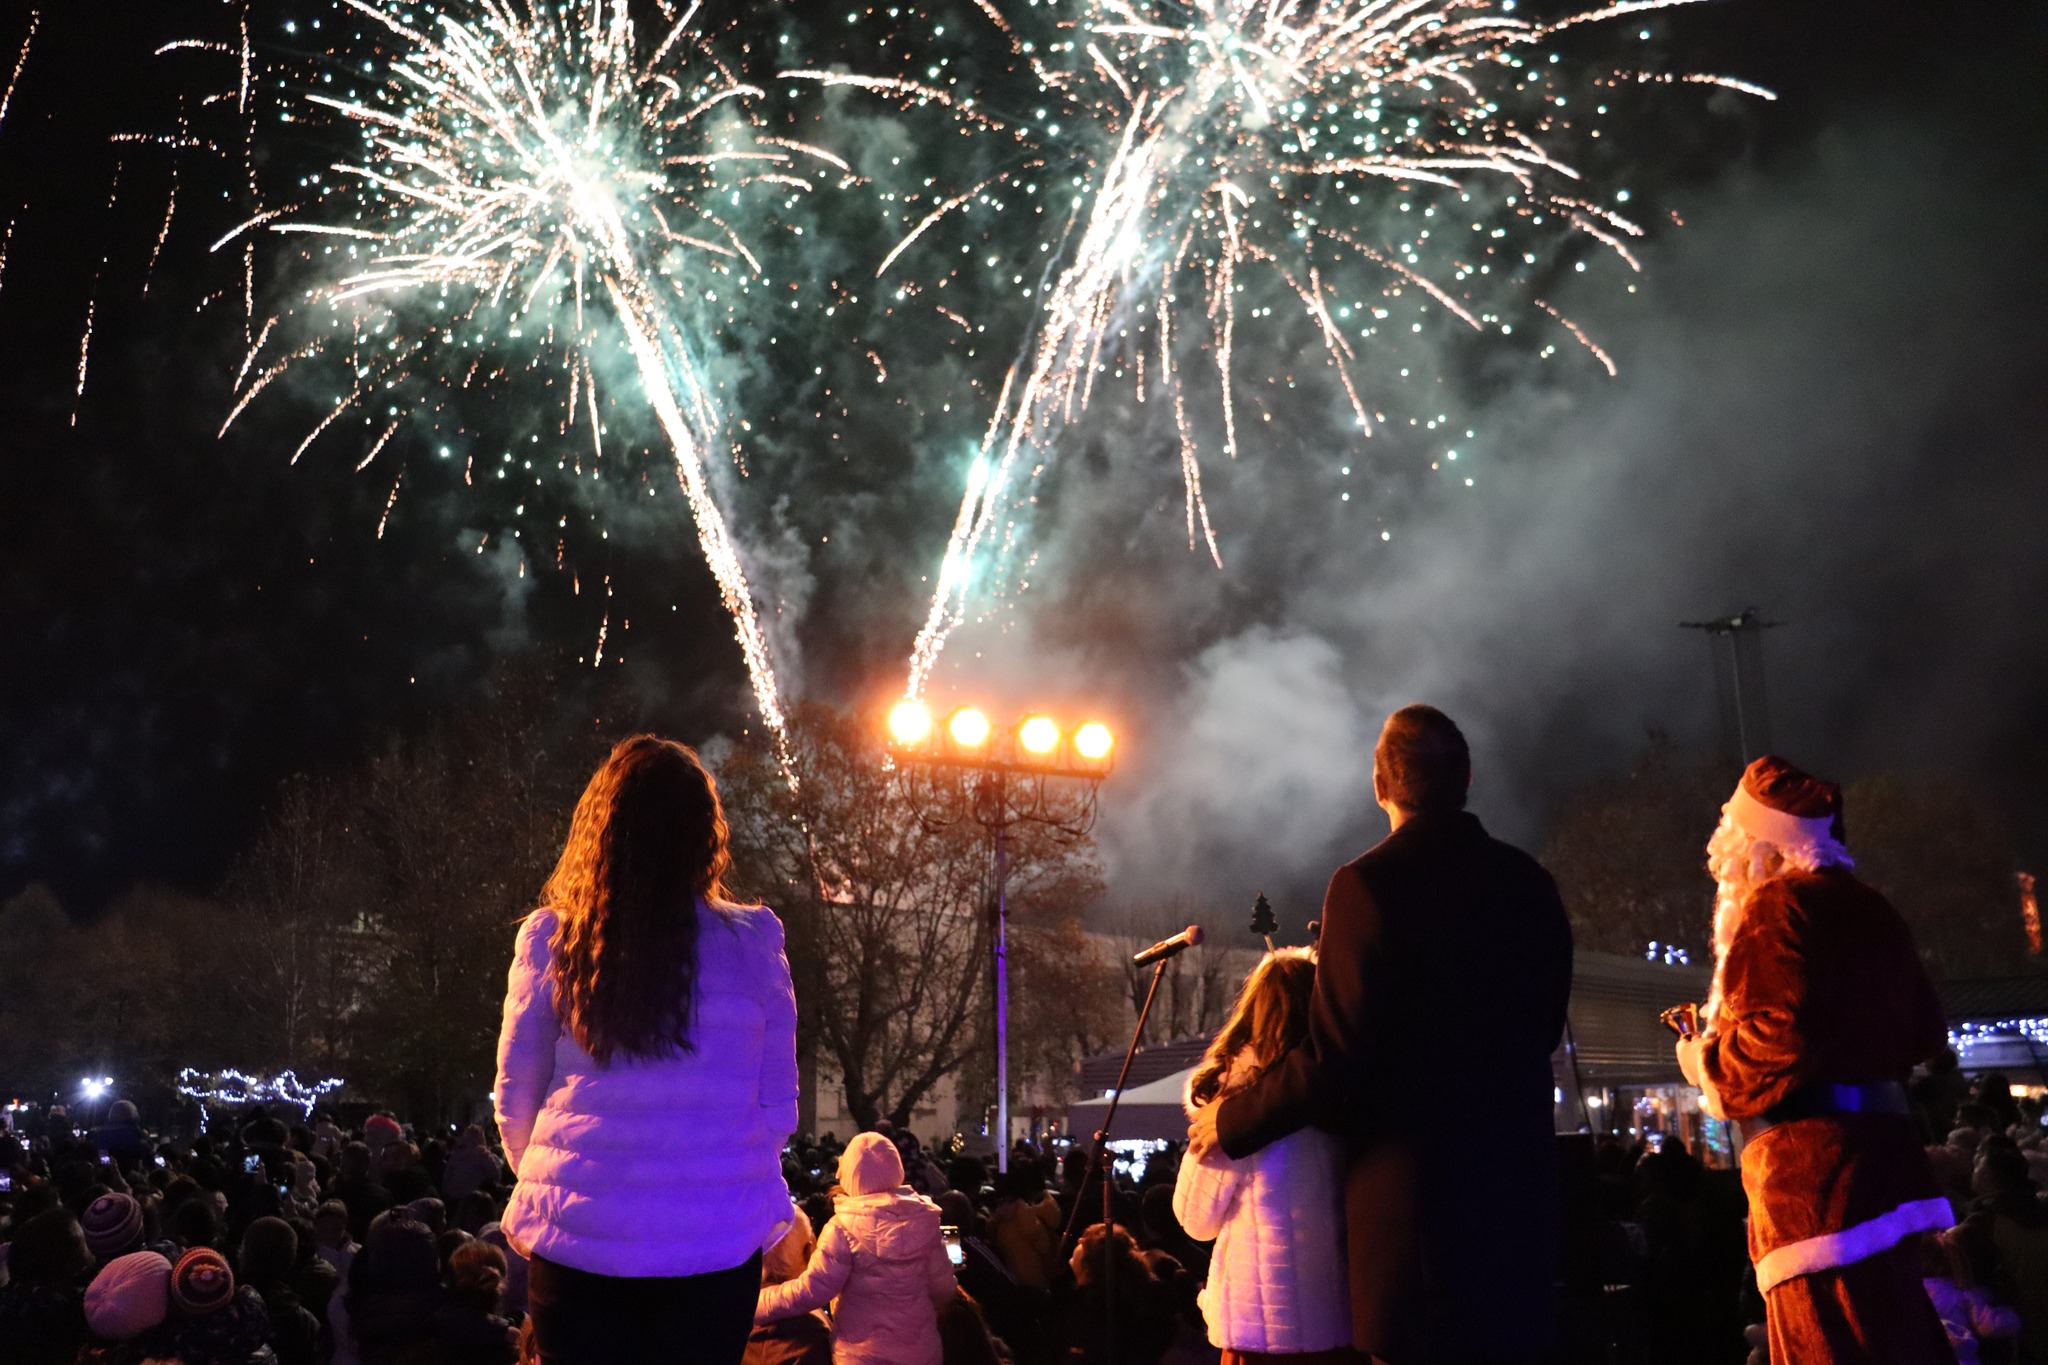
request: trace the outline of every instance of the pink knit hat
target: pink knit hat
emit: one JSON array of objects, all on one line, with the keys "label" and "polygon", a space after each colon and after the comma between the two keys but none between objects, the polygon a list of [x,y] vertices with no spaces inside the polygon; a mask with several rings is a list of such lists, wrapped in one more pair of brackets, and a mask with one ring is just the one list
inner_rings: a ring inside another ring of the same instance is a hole
[{"label": "pink knit hat", "polygon": [[143,1251],[120,1256],[109,1262],[90,1283],[83,1298],[86,1323],[94,1334],[106,1341],[126,1341],[160,1324],[167,1317],[172,1264],[158,1253]]}]

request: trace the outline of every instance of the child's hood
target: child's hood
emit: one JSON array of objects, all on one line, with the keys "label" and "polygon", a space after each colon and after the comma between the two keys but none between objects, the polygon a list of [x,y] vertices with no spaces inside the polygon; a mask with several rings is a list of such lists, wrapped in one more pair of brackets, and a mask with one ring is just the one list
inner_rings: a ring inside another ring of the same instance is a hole
[{"label": "child's hood", "polygon": [[866,1251],[881,1259],[894,1261],[922,1259],[941,1241],[941,1212],[936,1204],[906,1187],[864,1195],[841,1197],[833,1215],[857,1249]]},{"label": "child's hood", "polygon": [[889,1139],[878,1133],[867,1132],[857,1135],[849,1144],[839,1163],[839,1183],[848,1195],[863,1196],[891,1190],[905,1183],[905,1170],[899,1152]]}]

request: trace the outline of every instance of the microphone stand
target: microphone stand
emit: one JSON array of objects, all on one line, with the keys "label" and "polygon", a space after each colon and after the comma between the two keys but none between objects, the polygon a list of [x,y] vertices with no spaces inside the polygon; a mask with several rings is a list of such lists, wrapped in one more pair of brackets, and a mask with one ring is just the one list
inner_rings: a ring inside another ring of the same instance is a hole
[{"label": "microphone stand", "polygon": [[[1167,964],[1177,954],[1168,954],[1155,961],[1153,976],[1138,1014],[1136,1024],[1101,1126],[1095,1133],[1089,1168],[1099,1172],[1102,1190],[1103,1258],[1103,1292],[1105,1308],[1105,1356],[1110,1365],[1115,1365],[1116,1353],[1114,1338],[1115,1314],[1113,1284],[1113,1167],[1108,1146],[1113,1123],[1147,1019]],[[1082,1188],[1077,1194],[1062,1243],[1075,1234],[1086,1189],[1085,1176]]]}]

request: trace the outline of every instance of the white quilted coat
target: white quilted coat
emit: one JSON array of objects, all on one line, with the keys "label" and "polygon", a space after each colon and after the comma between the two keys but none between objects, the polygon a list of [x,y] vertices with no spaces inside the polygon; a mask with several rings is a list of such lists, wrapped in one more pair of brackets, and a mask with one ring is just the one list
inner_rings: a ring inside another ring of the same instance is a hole
[{"label": "white quilted coat", "polygon": [[1341,1188],[1343,1152],[1335,1136],[1304,1128],[1239,1161],[1215,1149],[1180,1166],[1173,1202],[1174,1212],[1191,1238],[1215,1241],[1210,1273],[1199,1297],[1211,1344],[1243,1352],[1290,1354],[1349,1347],[1352,1339]]},{"label": "white quilted coat", "polygon": [[764,1289],[756,1306],[756,1322],[770,1322],[832,1304],[834,1365],[943,1365],[936,1307],[953,1298],[957,1280],[945,1250],[938,1207],[903,1183],[903,1166],[894,1145],[877,1133],[862,1133],[850,1143],[838,1169],[842,1191],[809,1264],[799,1277]]},{"label": "white quilted coat", "polygon": [[501,1221],[508,1239],[520,1250],[585,1272],[617,1276],[680,1276],[730,1269],[777,1240],[790,1220],[789,1196],[780,1171],[780,1152],[798,1117],[794,997],[779,919],[765,907],[710,906],[701,901],[695,1010],[689,1033],[695,1050],[653,1061],[618,1056],[602,1069],[560,1024],[550,974],[554,912],[538,909],[521,925],[504,1008],[495,1096],[498,1123],[518,1182]]}]

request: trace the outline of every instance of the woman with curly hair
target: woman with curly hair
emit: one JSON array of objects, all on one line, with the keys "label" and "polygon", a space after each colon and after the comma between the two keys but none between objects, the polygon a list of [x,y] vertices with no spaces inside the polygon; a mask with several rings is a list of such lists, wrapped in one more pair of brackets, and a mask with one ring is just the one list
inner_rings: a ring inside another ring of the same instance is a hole
[{"label": "woman with curly hair", "polygon": [[762,1248],[777,1241],[790,1216],[779,1153],[796,1124],[795,1004],[781,923],[766,907],[737,904],[726,896],[727,828],[714,781],[694,750],[645,734],[621,742],[593,775],[577,806],[565,848],[536,909],[521,926],[504,1009],[495,1100],[505,1151],[519,1179],[501,1224],[512,1245],[532,1258],[528,1296],[542,1365],[655,1361],[737,1365],[744,1353],[756,1301]]}]

